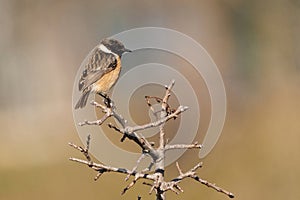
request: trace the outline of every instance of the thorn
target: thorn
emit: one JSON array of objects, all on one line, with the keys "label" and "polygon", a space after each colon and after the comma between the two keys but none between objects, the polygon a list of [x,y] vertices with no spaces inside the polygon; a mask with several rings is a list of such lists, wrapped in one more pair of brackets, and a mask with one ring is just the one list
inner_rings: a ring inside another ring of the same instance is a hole
[{"label": "thorn", "polygon": [[97,181],[102,174],[103,173],[99,173],[94,177],[94,181]]},{"label": "thorn", "polygon": [[122,138],[119,140],[122,142],[124,142],[127,136],[124,134]]},{"label": "thorn", "polygon": [[234,198],[235,197],[233,193],[230,193],[228,194],[229,198]]},{"label": "thorn", "polygon": [[182,112],[188,109],[188,107],[186,106],[181,106],[180,109],[181,113]]}]

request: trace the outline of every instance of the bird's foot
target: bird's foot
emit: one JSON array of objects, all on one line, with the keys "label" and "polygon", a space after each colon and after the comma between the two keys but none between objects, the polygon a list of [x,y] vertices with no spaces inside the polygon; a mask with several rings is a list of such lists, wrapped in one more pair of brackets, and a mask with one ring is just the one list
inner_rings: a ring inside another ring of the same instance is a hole
[{"label": "bird's foot", "polygon": [[113,108],[114,106],[114,102],[108,97],[106,98],[104,98],[104,104],[109,108]]},{"label": "bird's foot", "polygon": [[99,93],[98,93],[102,98],[103,96],[103,101],[105,105],[109,108],[113,108],[114,107],[114,103],[107,94]]}]

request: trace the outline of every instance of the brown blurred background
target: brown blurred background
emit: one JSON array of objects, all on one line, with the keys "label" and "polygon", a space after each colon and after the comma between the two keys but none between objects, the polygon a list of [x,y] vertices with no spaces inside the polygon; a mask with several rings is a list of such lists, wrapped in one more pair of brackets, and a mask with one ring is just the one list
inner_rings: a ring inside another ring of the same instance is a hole
[{"label": "brown blurred background", "polygon": [[[157,26],[175,29],[192,37],[206,48],[220,69],[227,90],[228,106],[227,118],[223,132],[215,148],[204,160],[204,167],[199,171],[199,175],[235,193],[237,199],[249,200],[256,199],[300,199],[299,181],[300,177],[300,65],[300,2],[296,0],[250,1],[243,0],[183,1],[178,0],[162,1],[127,0],[123,1],[66,1],[0,0],[0,121],[1,125],[0,140],[0,199],[10,200],[29,199],[136,199],[137,194],[142,194],[143,199],[154,199],[147,195],[148,188],[140,184],[121,198],[120,192],[127,183],[123,182],[124,176],[118,175],[105,175],[97,182],[93,181],[94,172],[87,168],[67,160],[69,156],[82,156],[67,145],[69,141],[80,143],[73,121],[71,101],[73,83],[78,67],[88,52],[103,38],[131,28],[149,26]],[[186,192],[178,196],[168,193],[168,199],[226,199],[227,197],[192,181],[183,181],[182,186]],[[186,154],[181,160],[186,162],[195,158]],[[175,167],[170,166],[170,174],[176,175]]]}]

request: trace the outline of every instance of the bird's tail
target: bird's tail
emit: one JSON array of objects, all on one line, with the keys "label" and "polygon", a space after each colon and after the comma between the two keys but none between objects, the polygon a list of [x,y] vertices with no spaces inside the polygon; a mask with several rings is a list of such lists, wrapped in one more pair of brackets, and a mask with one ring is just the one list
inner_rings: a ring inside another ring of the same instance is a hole
[{"label": "bird's tail", "polygon": [[88,96],[89,98],[90,90],[86,90],[88,91],[84,91],[82,95],[75,106],[75,109],[81,108],[85,107],[85,106],[87,102]]}]

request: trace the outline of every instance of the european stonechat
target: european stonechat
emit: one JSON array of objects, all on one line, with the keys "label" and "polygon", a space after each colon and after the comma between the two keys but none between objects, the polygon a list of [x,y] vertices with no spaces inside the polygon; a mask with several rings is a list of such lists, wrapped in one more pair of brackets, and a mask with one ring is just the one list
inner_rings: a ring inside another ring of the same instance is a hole
[{"label": "european stonechat", "polygon": [[125,47],[120,41],[113,39],[103,39],[88,58],[88,62],[85,66],[79,81],[79,91],[83,92],[75,107],[75,109],[86,107],[85,106],[90,93],[95,93],[100,95],[107,100],[109,100],[107,95],[108,91],[112,88],[118,79],[120,74],[121,68],[121,58],[124,52],[131,52],[131,50],[125,48]]}]

